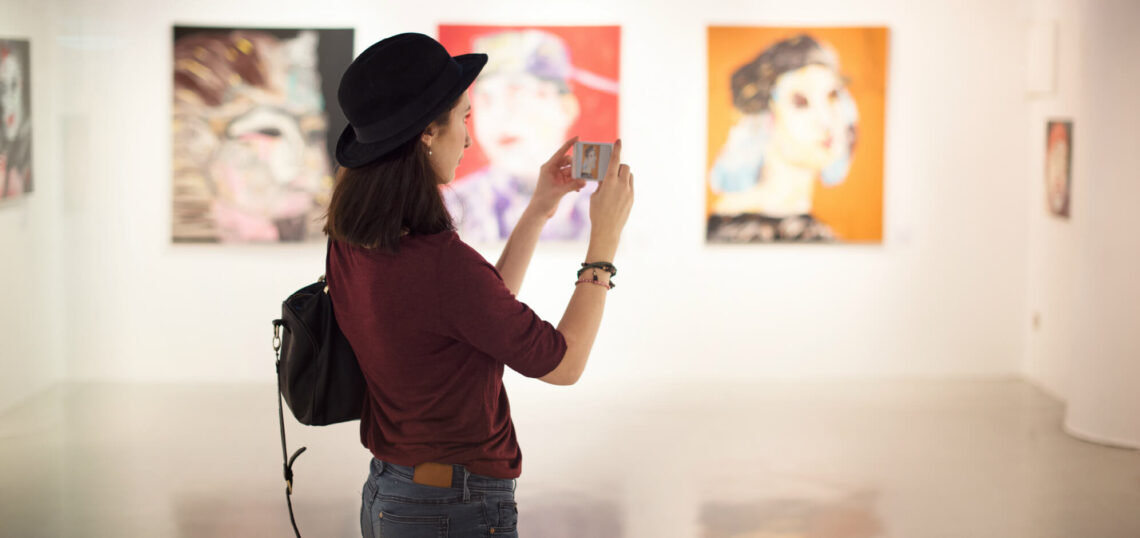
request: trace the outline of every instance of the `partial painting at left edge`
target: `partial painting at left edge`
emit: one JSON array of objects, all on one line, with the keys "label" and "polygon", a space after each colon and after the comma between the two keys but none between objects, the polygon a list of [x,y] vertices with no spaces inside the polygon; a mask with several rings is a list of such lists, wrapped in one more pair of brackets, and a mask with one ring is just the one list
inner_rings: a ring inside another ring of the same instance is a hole
[{"label": "partial painting at left edge", "polygon": [[28,40],[0,39],[0,117],[3,125],[0,129],[0,199],[6,200],[18,198],[33,191],[31,92],[30,87],[30,45]]},{"label": "partial painting at left edge", "polygon": [[174,26],[173,37],[173,207],[172,238],[173,242],[240,243],[272,243],[308,241],[322,238],[323,218],[332,191],[335,141],[347,123],[336,101],[336,88],[353,55],[353,29],[260,29]]}]

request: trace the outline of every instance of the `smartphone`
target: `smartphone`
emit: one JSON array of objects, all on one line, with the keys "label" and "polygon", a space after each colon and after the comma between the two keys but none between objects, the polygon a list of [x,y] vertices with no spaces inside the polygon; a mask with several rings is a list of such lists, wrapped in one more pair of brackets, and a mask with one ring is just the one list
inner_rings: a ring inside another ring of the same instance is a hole
[{"label": "smartphone", "polygon": [[572,165],[572,177],[576,179],[599,181],[603,179],[608,168],[614,145],[610,143],[588,142],[577,142],[574,147]]}]

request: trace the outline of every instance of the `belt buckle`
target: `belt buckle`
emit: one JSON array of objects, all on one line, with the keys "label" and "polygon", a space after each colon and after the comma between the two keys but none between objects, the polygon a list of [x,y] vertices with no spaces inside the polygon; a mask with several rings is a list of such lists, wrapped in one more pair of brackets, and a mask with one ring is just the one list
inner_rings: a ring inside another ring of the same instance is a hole
[{"label": "belt buckle", "polygon": [[447,464],[428,462],[419,464],[414,467],[413,482],[418,484],[444,488],[451,488],[453,481],[453,465]]}]

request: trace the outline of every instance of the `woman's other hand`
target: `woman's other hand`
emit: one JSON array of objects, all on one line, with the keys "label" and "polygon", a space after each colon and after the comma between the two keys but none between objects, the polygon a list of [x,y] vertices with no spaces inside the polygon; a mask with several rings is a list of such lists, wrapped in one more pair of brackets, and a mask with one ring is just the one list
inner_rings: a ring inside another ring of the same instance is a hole
[{"label": "woman's other hand", "polygon": [[586,186],[586,181],[572,178],[571,164],[572,159],[568,152],[579,139],[574,137],[563,144],[541,168],[535,191],[530,202],[528,210],[534,210],[548,219],[554,216],[560,201],[567,193],[574,191],[579,191]]},{"label": "woman's other hand", "polygon": [[[590,209],[591,229],[591,244],[596,242],[601,246],[615,248],[630,214],[634,196],[633,187],[633,176],[630,166],[621,163],[621,152],[622,146],[620,138],[615,144],[604,179],[591,197]],[[608,252],[608,248],[602,251]]]}]

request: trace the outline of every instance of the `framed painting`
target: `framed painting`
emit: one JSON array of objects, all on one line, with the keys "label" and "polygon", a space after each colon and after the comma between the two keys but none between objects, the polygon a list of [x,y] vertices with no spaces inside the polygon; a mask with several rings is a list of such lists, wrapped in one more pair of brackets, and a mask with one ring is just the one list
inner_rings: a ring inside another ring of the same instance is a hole
[{"label": "framed painting", "polygon": [[708,32],[708,164],[706,180],[707,242],[715,243],[824,242],[881,243],[883,235],[883,155],[888,55],[888,29],[879,27],[814,28],[754,27],[709,27]]},{"label": "framed painting", "polygon": [[30,65],[30,44],[28,40],[12,39],[0,39],[0,124],[0,200],[18,199],[33,190],[32,132],[31,84]]},{"label": "framed painting", "polygon": [[[618,136],[620,49],[620,26],[488,26],[440,25],[438,38],[451,54],[487,53],[490,60],[470,89],[472,108],[471,143],[457,172],[455,182],[443,191],[461,236],[468,242],[505,241],[518,221],[533,192],[540,166],[569,138],[578,134],[583,141],[612,143]],[[593,182],[580,192],[567,195],[543,230],[542,240],[585,240],[589,233],[589,196],[597,186]]]},{"label": "framed painting", "polygon": [[173,242],[267,243],[308,241],[322,237],[322,217],[333,187],[333,150],[338,136],[347,123],[336,102],[336,88],[353,55],[353,29],[275,29],[219,28],[175,26],[173,38]]}]

